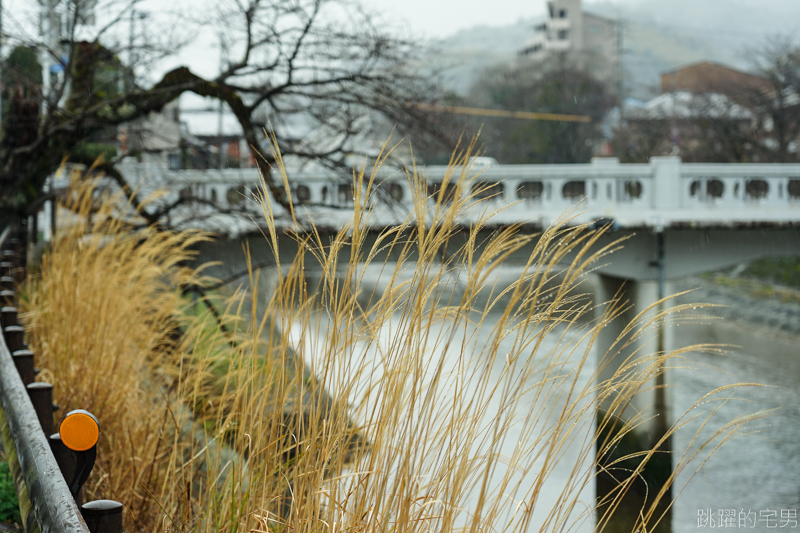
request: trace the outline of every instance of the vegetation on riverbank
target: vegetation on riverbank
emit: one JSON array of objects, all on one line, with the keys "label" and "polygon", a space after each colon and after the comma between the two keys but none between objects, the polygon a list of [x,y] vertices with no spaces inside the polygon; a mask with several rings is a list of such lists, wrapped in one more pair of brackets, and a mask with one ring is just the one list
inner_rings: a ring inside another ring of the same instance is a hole
[{"label": "vegetation on riverbank", "polygon": [[0,462],[0,523],[8,523],[6,522],[20,523],[20,519],[19,504],[14,483],[10,471],[7,461],[4,456]]},{"label": "vegetation on riverbank", "polygon": [[[124,502],[126,529],[138,531],[404,531],[568,531],[582,521],[592,521],[592,503],[586,496],[598,468],[614,473],[620,485],[606,497],[610,514],[655,452],[647,450],[624,459],[633,470],[594,464],[595,449],[609,453],[633,427],[628,425],[598,441],[593,427],[599,414],[602,427],[610,427],[629,399],[681,353],[668,353],[628,360],[610,381],[597,384],[591,348],[599,331],[625,304],[613,301],[592,320],[582,320],[595,306],[579,289],[586,272],[621,243],[594,248],[605,230],[558,223],[537,236],[520,234],[515,226],[500,230],[487,242],[475,241],[482,223],[471,228],[465,245],[447,248],[463,208],[480,200],[459,195],[448,205],[444,187],[431,199],[424,179],[412,172],[408,177],[415,193],[415,216],[385,230],[373,248],[363,246],[375,182],[361,172],[354,177],[354,220],[329,241],[314,230],[279,235],[270,203],[263,203],[267,243],[277,253],[278,239],[297,238],[300,251],[291,264],[278,264],[276,288],[259,310],[259,299],[238,291],[221,306],[220,317],[198,311],[182,294],[187,287],[208,285],[201,273],[182,266],[205,235],[196,232],[128,231],[124,222],[131,210],[121,196],[96,197],[91,183],[77,186],[69,196],[75,224],[61,232],[28,287],[23,316],[42,371],[40,379],[52,382],[62,413],[78,407],[93,411],[102,425],[98,463],[86,486],[87,498],[111,498]],[[497,284],[497,270],[506,256],[524,247],[532,251],[526,267],[511,284]],[[612,350],[623,350],[635,335],[648,335],[667,314],[648,308]],[[359,293],[373,290],[363,279],[372,264],[385,268],[386,286],[363,306]],[[452,162],[449,180],[461,191],[469,186],[469,149]],[[662,517],[651,498],[634,525],[651,529]],[[731,421],[697,451],[708,451],[748,419]],[[554,489],[548,479],[558,467],[571,473],[564,485]],[[307,282],[306,268],[323,273],[314,287]],[[486,342],[476,347],[477,331],[484,330]],[[250,287],[258,287],[259,272],[251,272]],[[611,404],[608,413],[598,413],[599,403]]]},{"label": "vegetation on riverbank", "polygon": [[[773,279],[783,279],[782,275],[771,269],[769,270],[777,276],[768,276],[750,277],[743,273],[734,277],[728,270],[704,273],[702,277],[720,286],[729,288],[742,294],[761,299],[775,299],[781,302],[800,304],[800,291],[797,287],[777,284]],[[758,267],[752,270],[748,267],[744,272],[759,272]]]}]

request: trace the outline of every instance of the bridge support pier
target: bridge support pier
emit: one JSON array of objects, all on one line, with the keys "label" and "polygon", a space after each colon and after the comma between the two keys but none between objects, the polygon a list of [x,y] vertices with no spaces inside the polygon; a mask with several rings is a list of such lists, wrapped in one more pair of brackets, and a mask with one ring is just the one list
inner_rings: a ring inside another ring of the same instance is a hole
[{"label": "bridge support pier", "polygon": [[[596,495],[601,499],[616,492],[619,484],[639,468],[643,457],[631,455],[653,449],[668,430],[671,424],[667,394],[665,368],[655,367],[661,372],[652,372],[629,402],[611,409],[617,397],[604,398],[600,404],[601,412],[598,418],[598,470],[596,480]],[[626,381],[616,373],[621,369],[642,358],[642,365],[631,367],[631,373],[641,374],[652,361],[648,356],[664,351],[669,344],[666,335],[667,327],[654,324],[639,335],[626,329],[640,313],[653,306],[639,318],[638,324],[644,324],[661,310],[654,304],[660,300],[659,295],[671,294],[671,287],[661,275],[658,280],[637,280],[599,274],[595,294],[595,301],[598,313],[612,303],[621,303],[624,311],[600,331],[596,343],[599,382],[610,380]],[[637,527],[636,520],[640,509],[649,506],[671,475],[673,467],[670,452],[672,442],[668,439],[659,448],[659,452],[652,456],[634,480],[622,501],[616,520],[623,520],[629,530]],[[665,513],[663,520],[652,531],[656,533],[669,533],[671,526],[671,516],[667,511],[673,493],[669,489],[658,505],[658,514]],[[611,448],[600,449],[625,426],[635,426]],[[600,521],[608,509],[608,503],[597,507],[597,517]],[[622,392],[623,385],[617,388]],[[610,419],[604,420],[610,414]]]},{"label": "bridge support pier", "polygon": [[[616,373],[635,358],[644,358],[665,350],[666,340],[666,329],[660,326],[652,325],[645,333],[633,339],[630,333],[622,337],[625,330],[637,315],[658,301],[660,292],[671,293],[670,283],[664,282],[663,290],[659,290],[659,281],[644,281],[599,275],[595,298],[599,313],[612,301],[627,302],[622,313],[599,332],[596,348],[600,371],[598,379],[602,382],[613,379]],[[670,420],[665,385],[667,376],[663,373],[651,377],[623,409],[619,407],[614,414],[624,423],[636,424],[633,434],[648,448],[658,442],[670,425]],[[610,410],[615,398],[606,398],[600,407],[605,411]],[[639,322],[644,323],[660,310],[654,306]],[[637,372],[641,372],[643,368],[637,367]]]}]

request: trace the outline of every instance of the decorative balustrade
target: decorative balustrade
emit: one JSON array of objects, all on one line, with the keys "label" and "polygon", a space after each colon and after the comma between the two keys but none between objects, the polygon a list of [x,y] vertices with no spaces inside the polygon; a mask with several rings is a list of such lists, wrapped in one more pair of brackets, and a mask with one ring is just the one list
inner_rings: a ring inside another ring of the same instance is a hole
[{"label": "decorative balustrade", "polygon": [[[689,164],[672,157],[652,158],[648,164],[621,164],[616,158],[594,158],[590,164],[562,165],[494,165],[469,169],[470,181],[459,194],[474,194],[487,204],[462,215],[465,222],[483,212],[486,205],[503,205],[506,209],[493,217],[496,223],[519,222],[545,225],[569,210],[579,213],[574,222],[614,219],[619,225],[635,227],[676,224],[722,225],[748,223],[794,223],[800,221],[800,164]],[[256,169],[198,170],[169,171],[154,164],[120,165],[121,172],[143,193],[165,187],[169,192],[163,201],[171,203],[183,197],[187,200],[180,215],[171,220],[215,230],[214,224],[225,226],[224,217],[212,217],[219,212],[238,212],[258,217],[259,208],[253,200],[259,193],[259,175]],[[352,178],[323,169],[288,171],[293,202],[312,213],[321,211],[334,225],[345,222],[348,208],[353,205]],[[375,217],[373,224],[388,224],[413,211],[413,192],[404,170],[383,167],[376,181],[376,214],[381,212],[381,203],[389,215]],[[459,169],[433,166],[419,169],[428,182],[426,193],[433,199],[442,191],[444,201],[451,201],[456,192],[454,183]],[[234,231],[250,231],[240,223]]]},{"label": "decorative balustrade", "polygon": [[[749,206],[758,205],[794,205],[800,201],[800,164],[686,164],[672,158],[654,158],[650,164],[621,164],[614,158],[595,158],[591,164],[567,165],[500,165],[473,169],[472,174],[480,173],[474,180],[472,189],[492,185],[481,197],[569,207],[584,199],[588,206],[597,205],[625,209],[633,206],[655,208],[670,206],[656,191],[657,170],[664,165],[674,167],[663,177],[672,191],[667,196],[675,198],[680,208],[693,209],[700,204]],[[228,207],[240,203],[248,192],[258,188],[258,175],[255,169],[223,171],[188,170],[170,172],[164,177],[186,195],[193,195]],[[298,204],[328,205],[343,207],[353,202],[348,181],[333,174],[297,172],[290,172],[289,177],[294,201]],[[409,201],[413,193],[403,170],[382,172],[383,187],[392,189],[389,195],[393,201]],[[447,167],[433,166],[423,170],[431,186],[428,192],[434,194],[447,175]]]}]

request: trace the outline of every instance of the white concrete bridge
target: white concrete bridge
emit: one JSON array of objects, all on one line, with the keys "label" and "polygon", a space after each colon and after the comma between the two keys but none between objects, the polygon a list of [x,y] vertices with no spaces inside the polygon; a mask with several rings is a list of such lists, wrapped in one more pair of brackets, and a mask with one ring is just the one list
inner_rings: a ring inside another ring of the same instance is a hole
[{"label": "white concrete bridge", "polygon": [[[790,224],[800,222],[800,164],[685,164],[678,158],[652,158],[650,164],[621,164],[615,158],[597,158],[585,165],[496,165],[475,168],[469,173],[476,176],[472,188],[489,187],[483,194],[489,204],[507,204],[511,206],[492,220],[496,223],[524,222],[534,224],[548,224],[579,203],[577,222],[611,218],[621,227],[696,226],[719,227]],[[236,208],[246,204],[245,189],[256,189],[258,178],[257,169],[200,170],[165,171],[153,165],[121,165],[122,173],[136,184],[143,179],[146,187],[167,186],[175,197],[180,194],[195,196],[215,203],[223,208]],[[288,172],[295,205],[307,205],[310,214],[346,210],[353,203],[350,180],[325,170]],[[394,219],[405,209],[410,212],[412,191],[404,173],[396,169],[383,169],[379,175],[380,186],[392,200]],[[429,183],[429,193],[435,193],[445,178],[446,167],[434,166],[421,169]],[[455,186],[451,183],[445,190],[446,198],[454,193]],[[379,211],[376,223],[384,223],[386,214]],[[468,222],[471,214],[465,213],[464,220]]]},{"label": "white concrete bridge", "polygon": [[[485,201],[460,216],[466,226],[489,207],[508,206],[489,221],[495,225],[519,222],[535,226],[547,226],[571,209],[577,214],[572,222],[614,221],[608,239],[628,237],[624,250],[612,255],[599,269],[597,303],[609,301],[621,288],[635,307],[605,329],[599,339],[599,349],[609,348],[625,325],[640,310],[670,292],[670,280],[763,257],[800,255],[800,164],[684,164],[677,158],[653,158],[649,164],[620,164],[617,159],[603,158],[581,165],[497,165],[472,169],[477,176],[468,188],[482,188]],[[119,170],[143,192],[166,186],[170,192],[162,201],[171,202],[181,197],[198,198],[203,202],[188,202],[171,217],[173,224],[198,227],[234,236],[257,230],[253,221],[264,220],[249,191],[257,191],[259,179],[255,169],[169,171],[155,166],[122,164]],[[327,171],[288,172],[293,199],[299,213],[308,213],[317,224],[336,230],[351,217],[352,181]],[[384,168],[377,181],[386,201],[375,207],[374,225],[381,227],[406,219],[412,211],[412,189],[403,171]],[[661,415],[640,429],[650,442],[659,435],[658,422],[668,420],[668,403],[657,387],[636,397],[632,410]],[[421,171],[427,178],[429,195],[441,191],[447,168],[429,167]],[[626,354],[620,354],[602,376],[610,377]],[[670,340],[662,335],[650,350],[670,346]],[[444,187],[445,199],[456,193],[453,182]],[[240,215],[220,214],[220,209],[238,211]],[[278,222],[292,225],[286,216]],[[282,210],[273,203],[280,219]]]}]

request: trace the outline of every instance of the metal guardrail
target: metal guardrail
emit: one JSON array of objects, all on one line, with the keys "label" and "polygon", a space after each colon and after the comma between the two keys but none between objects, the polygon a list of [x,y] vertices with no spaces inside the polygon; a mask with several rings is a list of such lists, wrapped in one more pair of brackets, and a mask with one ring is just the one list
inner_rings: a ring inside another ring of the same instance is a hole
[{"label": "metal guardrail", "polygon": [[[33,354],[24,343],[24,330],[17,321],[15,288],[25,270],[26,241],[24,232],[18,233],[15,240],[12,228],[6,228],[0,235],[0,318],[3,328],[0,338],[0,436],[19,497],[21,517],[26,532],[57,533],[122,533],[122,504],[108,500],[101,500],[78,506],[80,485],[86,478],[93,462],[94,447],[89,451],[72,451],[62,442],[60,433],[53,434],[53,420],[52,385],[44,383],[34,383]],[[68,486],[67,479],[71,479],[73,487]],[[87,456],[91,461],[85,469]]]}]

